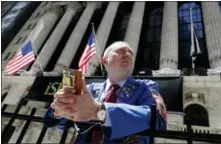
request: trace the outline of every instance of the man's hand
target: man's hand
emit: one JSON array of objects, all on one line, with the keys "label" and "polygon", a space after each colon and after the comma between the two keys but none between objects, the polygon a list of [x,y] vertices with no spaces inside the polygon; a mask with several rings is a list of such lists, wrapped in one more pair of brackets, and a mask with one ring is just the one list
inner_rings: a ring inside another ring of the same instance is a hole
[{"label": "man's hand", "polygon": [[54,113],[55,116],[60,116],[65,117],[74,121],[81,121],[96,120],[97,118],[96,114],[101,104],[95,101],[92,96],[90,92],[87,88],[85,82],[84,78],[83,81],[83,91],[81,95],[79,95],[75,94],[75,89],[73,88],[65,88],[58,91],[54,96],[54,100],[52,104],[51,103],[51,107],[55,110]]},{"label": "man's hand", "polygon": [[166,106],[162,97],[159,93],[152,93],[152,95],[156,102],[157,106],[157,110],[158,110],[160,115],[165,119],[167,119],[167,110]]}]

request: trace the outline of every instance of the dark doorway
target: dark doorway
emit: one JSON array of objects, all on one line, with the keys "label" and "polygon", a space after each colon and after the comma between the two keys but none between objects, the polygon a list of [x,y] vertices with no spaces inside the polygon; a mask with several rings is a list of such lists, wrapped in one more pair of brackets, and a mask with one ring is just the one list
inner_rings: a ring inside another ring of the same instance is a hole
[{"label": "dark doorway", "polygon": [[[184,111],[191,120],[191,122],[189,122],[193,125],[204,126],[209,126],[208,112],[207,111],[203,106],[196,104],[192,104],[188,106],[187,106],[185,110]],[[185,120],[184,118],[184,123],[187,124],[186,118]]]}]

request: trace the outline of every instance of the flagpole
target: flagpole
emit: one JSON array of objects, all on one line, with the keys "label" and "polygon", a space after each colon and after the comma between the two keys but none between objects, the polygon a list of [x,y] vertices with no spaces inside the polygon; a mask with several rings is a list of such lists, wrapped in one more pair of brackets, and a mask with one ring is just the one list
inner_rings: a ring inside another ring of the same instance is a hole
[{"label": "flagpole", "polygon": [[190,54],[192,59],[192,67],[194,70],[195,66],[193,60],[193,54],[195,50],[194,43],[194,38],[193,31],[193,27],[192,14],[192,8],[190,8],[190,15],[191,29],[191,50]]},{"label": "flagpole", "polygon": [[194,37],[196,42],[197,54],[201,54],[203,52],[201,52],[198,40],[197,35],[194,29]]},{"label": "flagpole", "polygon": [[[33,44],[32,46],[33,51],[36,55],[37,56],[36,60],[38,57],[38,55],[36,49],[35,51]],[[42,66],[40,62],[40,58],[39,61],[40,69],[43,73],[43,69]]]},{"label": "flagpole", "polygon": [[94,34],[95,38],[95,44],[96,46],[95,47],[97,52],[96,53],[99,60],[99,62],[103,76],[104,76],[104,70],[102,65],[101,60],[100,54],[97,41],[94,27],[93,22],[92,24],[92,30]]}]

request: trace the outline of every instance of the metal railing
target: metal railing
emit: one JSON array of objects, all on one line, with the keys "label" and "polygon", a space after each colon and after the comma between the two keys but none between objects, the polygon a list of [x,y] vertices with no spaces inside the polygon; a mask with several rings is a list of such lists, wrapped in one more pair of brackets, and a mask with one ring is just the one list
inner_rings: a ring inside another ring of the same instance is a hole
[{"label": "metal railing", "polygon": [[[207,142],[216,143],[221,143],[221,135],[217,134],[199,133],[194,132],[192,126],[189,121],[186,126],[188,131],[182,131],[168,130],[162,131],[164,130],[156,130],[155,127],[155,120],[156,116],[152,115],[151,124],[151,129],[146,130],[138,133],[135,135],[145,136],[149,136],[153,139],[157,137],[161,138],[165,138],[181,140],[185,140],[189,143],[187,144],[192,144],[193,141]],[[32,108],[30,114],[28,115],[23,114],[19,114],[19,112],[22,107],[27,101],[28,100],[22,99],[21,99],[14,112],[14,113],[7,112],[5,111],[8,105],[4,104],[2,108],[2,117],[6,117],[10,119],[8,123],[4,128],[2,132],[2,142],[4,143],[8,143],[12,134],[8,133],[13,133],[13,129],[11,129],[13,122],[17,119],[26,121],[23,128],[16,141],[16,144],[21,144],[24,137],[31,122],[36,122],[44,124],[43,123],[43,118],[39,116],[34,116],[34,113],[35,115],[37,109],[36,108]],[[69,130],[69,128],[73,125],[70,123],[68,124],[67,124],[63,132],[60,140],[59,143],[65,143]],[[43,140],[48,129],[47,127],[43,126],[42,130],[37,139],[36,143],[40,144]],[[78,123],[86,126],[88,125],[89,126],[91,124],[82,123]],[[153,111],[157,108],[153,107],[151,112],[156,113]]]}]

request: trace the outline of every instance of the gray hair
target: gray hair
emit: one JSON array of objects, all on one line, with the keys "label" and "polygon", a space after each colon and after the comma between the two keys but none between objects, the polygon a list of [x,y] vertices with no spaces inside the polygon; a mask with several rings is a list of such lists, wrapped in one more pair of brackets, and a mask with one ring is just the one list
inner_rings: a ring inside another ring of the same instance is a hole
[{"label": "gray hair", "polygon": [[106,49],[103,56],[106,57],[108,57],[111,52],[116,50],[120,48],[126,47],[131,49],[133,52],[133,50],[129,44],[125,42],[121,41],[117,41],[119,42],[115,42],[108,47]]}]

